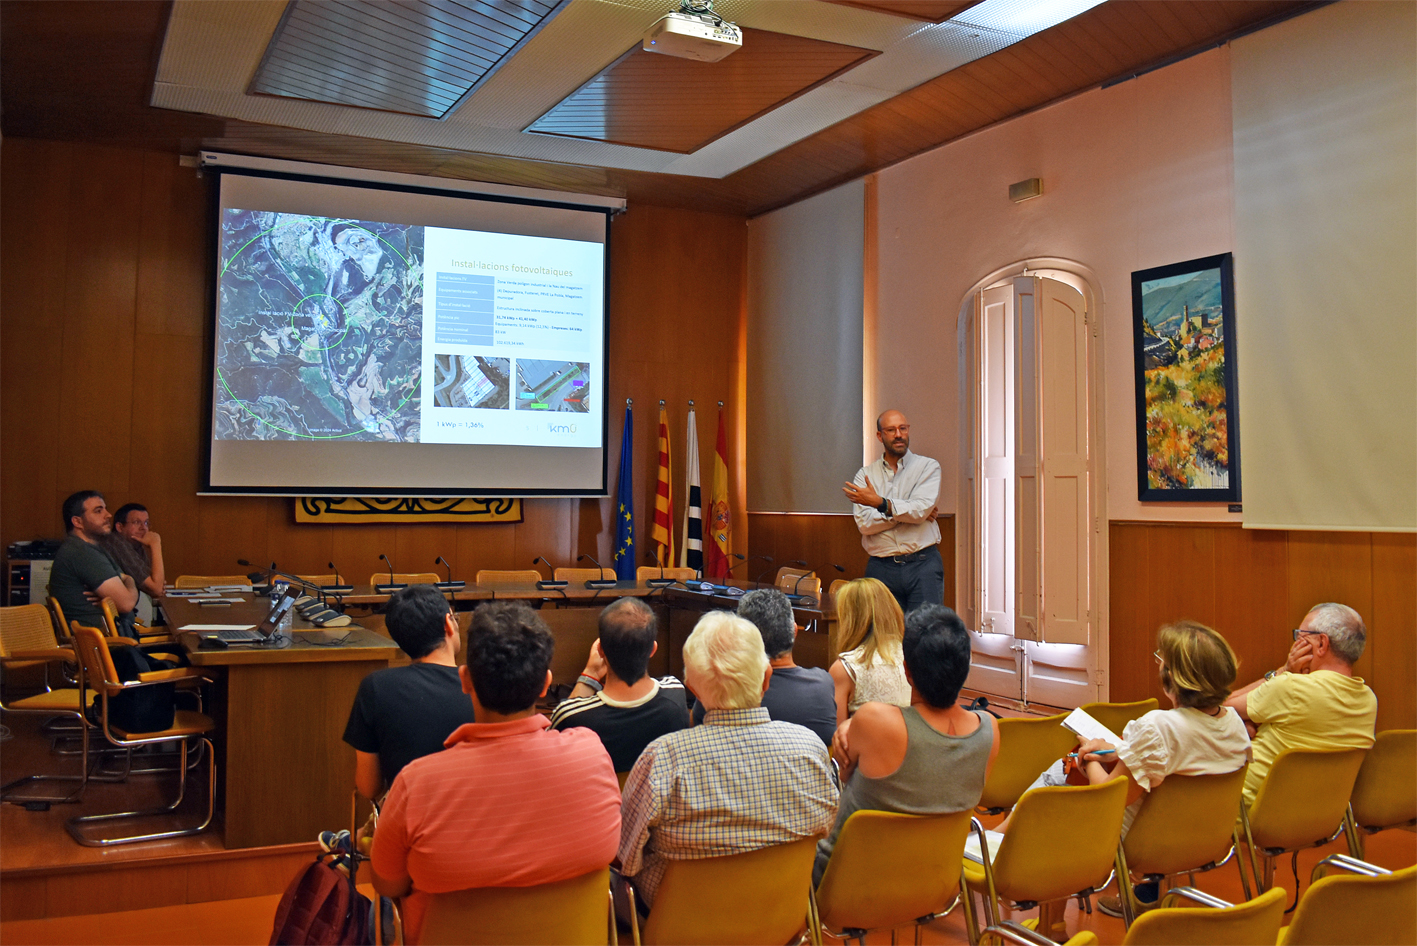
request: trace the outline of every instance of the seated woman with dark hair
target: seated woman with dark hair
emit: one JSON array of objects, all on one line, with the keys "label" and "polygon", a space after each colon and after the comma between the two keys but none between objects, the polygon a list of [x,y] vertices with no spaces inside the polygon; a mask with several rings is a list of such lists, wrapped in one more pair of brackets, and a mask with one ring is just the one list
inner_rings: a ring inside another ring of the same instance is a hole
[{"label": "seated woman with dark hair", "polygon": [[903,646],[905,675],[911,687],[908,707],[868,701],[838,729],[831,749],[841,768],[843,784],[836,821],[830,835],[819,843],[813,881],[819,883],[843,824],[858,809],[927,815],[952,813],[976,807],[998,747],[996,720],[986,712],[974,712],[959,706],[956,699],[970,668],[970,645],[967,631],[956,612],[939,605],[925,605],[910,614],[905,623]]}]

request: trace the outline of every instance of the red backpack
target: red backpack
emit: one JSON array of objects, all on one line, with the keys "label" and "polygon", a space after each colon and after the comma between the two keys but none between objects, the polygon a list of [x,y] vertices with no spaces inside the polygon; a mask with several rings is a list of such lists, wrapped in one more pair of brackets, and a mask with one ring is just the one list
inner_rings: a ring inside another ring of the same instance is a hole
[{"label": "red backpack", "polygon": [[282,897],[275,915],[270,946],[358,946],[371,943],[370,918],[370,900],[357,891],[354,870],[348,876],[332,866],[337,856],[322,852],[315,860],[294,877]]}]

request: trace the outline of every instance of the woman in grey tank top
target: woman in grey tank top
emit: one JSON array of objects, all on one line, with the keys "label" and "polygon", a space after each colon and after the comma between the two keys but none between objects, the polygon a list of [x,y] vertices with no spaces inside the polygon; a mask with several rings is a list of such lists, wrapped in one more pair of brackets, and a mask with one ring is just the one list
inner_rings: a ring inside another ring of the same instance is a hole
[{"label": "woman in grey tank top", "polygon": [[966,710],[957,704],[957,696],[968,674],[970,659],[969,635],[955,611],[938,605],[926,605],[911,613],[906,622],[903,646],[905,669],[911,684],[911,704],[905,707],[869,702],[837,730],[832,749],[842,771],[843,783],[836,822],[829,836],[818,844],[813,884],[820,882],[843,823],[857,810],[874,810],[923,815],[953,813],[973,808],[979,802],[986,777],[997,750],[997,724],[990,714]]}]

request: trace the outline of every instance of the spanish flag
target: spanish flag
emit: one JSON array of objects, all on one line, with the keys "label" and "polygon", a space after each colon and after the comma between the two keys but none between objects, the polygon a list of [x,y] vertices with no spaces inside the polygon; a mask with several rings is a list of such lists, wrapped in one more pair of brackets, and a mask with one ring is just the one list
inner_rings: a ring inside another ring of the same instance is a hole
[{"label": "spanish flag", "polygon": [[706,577],[719,580],[728,579],[730,570],[731,544],[731,515],[728,499],[728,476],[726,462],[726,439],[723,413],[720,407],[719,414],[713,477],[713,487],[709,529],[710,539],[705,545],[704,555]]},{"label": "spanish flag", "polygon": [[670,438],[666,411],[662,406],[659,413],[658,454],[659,458],[651,540],[655,546],[656,561],[662,568],[674,565],[674,548],[673,507],[670,475],[671,465]]}]

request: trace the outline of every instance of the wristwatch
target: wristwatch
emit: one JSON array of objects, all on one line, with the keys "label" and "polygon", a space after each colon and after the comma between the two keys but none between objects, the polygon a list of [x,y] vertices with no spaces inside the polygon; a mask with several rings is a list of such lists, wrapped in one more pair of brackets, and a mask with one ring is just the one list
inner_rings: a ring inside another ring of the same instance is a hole
[{"label": "wristwatch", "polygon": [[891,517],[891,511],[888,499],[882,498],[881,503],[875,508],[879,513],[887,517]]},{"label": "wristwatch", "polygon": [[585,685],[597,693],[603,691],[603,684],[597,679],[586,674],[580,674],[578,677],[578,683]]},{"label": "wristwatch", "polygon": [[1286,672],[1284,669],[1276,669],[1265,673],[1264,678],[1265,681],[1270,681],[1278,674]]}]

